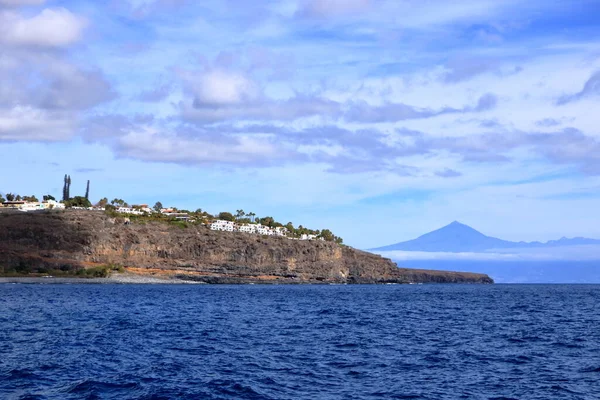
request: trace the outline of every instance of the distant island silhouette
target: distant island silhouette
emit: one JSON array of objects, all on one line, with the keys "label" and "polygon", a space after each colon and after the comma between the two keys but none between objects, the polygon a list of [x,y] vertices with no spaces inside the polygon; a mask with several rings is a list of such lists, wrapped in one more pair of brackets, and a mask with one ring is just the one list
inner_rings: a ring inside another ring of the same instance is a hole
[{"label": "distant island silhouette", "polygon": [[441,228],[425,234],[415,239],[407,241],[376,248],[370,249],[372,251],[396,251],[447,252],[457,253],[464,252],[477,252],[488,251],[498,249],[506,249],[543,248],[567,246],[592,245],[596,245],[600,244],[600,240],[580,237],[572,238],[563,238],[546,242],[516,242],[508,241],[488,236],[467,225],[455,221]]}]

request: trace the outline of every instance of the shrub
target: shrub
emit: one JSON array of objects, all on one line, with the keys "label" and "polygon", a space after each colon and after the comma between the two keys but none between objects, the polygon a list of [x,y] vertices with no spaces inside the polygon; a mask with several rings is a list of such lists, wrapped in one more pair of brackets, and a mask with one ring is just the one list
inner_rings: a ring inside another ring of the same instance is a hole
[{"label": "shrub", "polygon": [[182,229],[186,229],[189,226],[187,222],[180,220],[173,220],[169,222],[171,223],[170,224],[174,225]]},{"label": "shrub", "polygon": [[96,267],[85,269],[85,275],[92,277],[104,278],[109,276],[110,272],[109,268],[106,266],[102,266],[100,267]]}]

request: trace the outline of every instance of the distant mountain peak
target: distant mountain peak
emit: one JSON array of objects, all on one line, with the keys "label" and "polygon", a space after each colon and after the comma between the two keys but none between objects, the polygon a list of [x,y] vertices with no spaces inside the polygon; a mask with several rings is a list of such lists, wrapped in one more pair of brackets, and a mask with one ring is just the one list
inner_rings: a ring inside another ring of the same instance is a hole
[{"label": "distant mountain peak", "polygon": [[421,236],[422,237],[435,234],[436,235],[444,234],[459,235],[470,235],[482,237],[488,237],[475,229],[469,226],[458,221],[454,221],[449,224],[443,227],[431,232]]},{"label": "distant mountain peak", "polygon": [[378,248],[371,249],[377,251],[391,251],[395,250],[408,251],[435,252],[478,252],[496,249],[517,248],[546,247],[550,247],[570,245],[579,245],[600,244],[600,240],[581,238],[580,237],[571,239],[563,238],[545,243],[535,242],[515,242],[507,241],[488,236],[467,225],[455,220],[446,226],[420,236],[416,239]]},{"label": "distant mountain peak", "polygon": [[456,229],[458,228],[462,229],[466,229],[474,231],[476,231],[476,230],[468,225],[462,223],[458,221],[454,221],[442,228],[440,229],[448,228],[452,228]]},{"label": "distant mountain peak", "polygon": [[455,221],[452,222],[439,229],[439,230],[447,228],[455,228],[453,229],[459,228],[466,229],[464,228],[471,230],[476,231],[476,230],[468,225],[465,224],[455,220]]}]

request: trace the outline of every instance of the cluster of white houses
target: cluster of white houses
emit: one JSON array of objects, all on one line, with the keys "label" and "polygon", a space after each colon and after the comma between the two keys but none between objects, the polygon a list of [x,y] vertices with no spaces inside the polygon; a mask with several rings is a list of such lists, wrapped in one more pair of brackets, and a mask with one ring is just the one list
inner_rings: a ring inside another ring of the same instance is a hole
[{"label": "cluster of white houses", "polygon": [[[210,230],[220,231],[237,232],[273,236],[288,237],[289,233],[285,227],[277,227],[273,228],[259,224],[239,224],[233,221],[219,220],[215,220],[210,225]],[[54,209],[65,209],[65,204],[52,200],[46,200],[42,202],[8,201],[0,204],[5,208],[14,209],[25,212],[30,211],[38,211]],[[141,215],[157,212],[144,204],[130,207],[117,207],[115,211],[122,214]],[[174,209],[160,209],[161,213],[180,220],[188,221],[189,217],[187,213],[181,213]],[[312,234],[302,234],[299,240],[323,240],[325,239]],[[71,207],[71,209],[105,211],[105,207]]]},{"label": "cluster of white houses", "polygon": [[46,200],[42,202],[11,201],[6,201],[1,204],[5,208],[14,209],[22,211],[33,211],[55,209],[65,209],[65,204],[52,200]]},{"label": "cluster of white houses", "polygon": [[[240,232],[252,234],[287,237],[289,233],[285,227],[277,227],[273,228],[259,224],[238,224],[232,221],[220,220],[214,220],[210,226],[211,230],[234,232]],[[298,239],[303,240],[325,240],[316,235],[308,234],[304,234]]]},{"label": "cluster of white houses", "polygon": [[152,213],[155,211],[151,209],[147,205],[143,205],[128,207],[124,207],[122,206],[115,209],[116,212],[120,213],[136,215],[143,215],[147,213]]}]

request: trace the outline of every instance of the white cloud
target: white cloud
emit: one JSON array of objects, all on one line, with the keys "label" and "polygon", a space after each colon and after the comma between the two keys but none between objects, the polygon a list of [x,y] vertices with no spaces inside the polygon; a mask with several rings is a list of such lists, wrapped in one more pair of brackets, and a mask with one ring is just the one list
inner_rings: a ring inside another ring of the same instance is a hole
[{"label": "white cloud", "polygon": [[51,112],[46,110],[23,106],[18,106],[11,109],[5,110],[0,109],[0,141],[36,141],[49,142],[66,140],[72,137],[76,128],[76,124],[74,118],[68,114],[57,112]]},{"label": "white cloud", "polygon": [[83,31],[87,24],[87,20],[63,8],[56,9],[45,9],[39,14],[30,18],[23,17],[19,14],[11,12],[6,12],[0,13],[0,41],[10,44],[20,46],[61,47],[70,45],[76,42],[81,38]]},{"label": "white cloud", "polygon": [[135,127],[136,128],[117,140],[114,147],[117,154],[122,157],[136,159],[144,161],[192,164],[211,164],[218,163],[222,164],[241,165],[248,163],[270,162],[275,159],[285,157],[285,153],[279,151],[266,139],[259,137],[247,137],[243,136],[227,137],[176,134],[167,130],[160,131],[150,126]]},{"label": "white cloud", "polygon": [[46,0],[0,0],[0,6],[15,7],[23,6],[40,5],[46,2],[44,1]]},{"label": "white cloud", "polygon": [[371,0],[306,0],[300,7],[298,14],[302,16],[315,17],[327,17],[346,14],[356,13],[367,9],[371,5]]},{"label": "white cloud", "polygon": [[570,246],[550,248],[512,249],[505,249],[500,252],[484,252],[480,253],[470,252],[455,253],[445,252],[396,251],[373,251],[376,253],[388,258],[399,261],[430,260],[451,261],[449,260],[468,261],[561,261],[580,261],[589,260],[591,261],[600,259],[600,246],[596,245],[582,245],[580,246]]},{"label": "white cloud", "polygon": [[230,105],[219,107],[211,107],[201,104],[196,101],[192,103],[181,103],[181,109],[183,118],[189,121],[202,122],[214,122],[239,120],[270,121],[289,121],[311,116],[336,117],[340,115],[340,104],[326,99],[318,98],[306,98],[299,96],[290,99],[278,101],[267,99],[262,99],[259,101]]},{"label": "white cloud", "polygon": [[253,80],[241,73],[230,72],[222,70],[214,69],[195,75],[188,75],[184,77],[195,97],[195,105],[199,107],[213,107],[240,104],[256,100],[261,94],[260,88]]},{"label": "white cloud", "polygon": [[86,109],[113,98],[115,94],[105,76],[99,70],[85,70],[79,67],[60,60],[47,60],[46,67],[40,74],[45,77],[48,83],[36,91],[33,96],[38,97],[40,106],[50,109]]},{"label": "white cloud", "polygon": [[22,51],[12,51],[8,51],[0,55],[0,107],[9,108],[15,105],[27,106],[51,110],[80,110],[92,107],[113,98],[115,94],[110,84],[102,72],[94,69],[89,70],[68,62],[58,52],[40,52],[29,49]]}]

